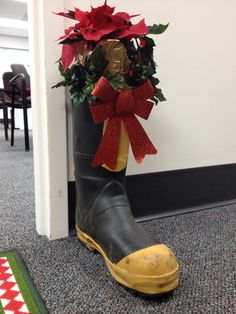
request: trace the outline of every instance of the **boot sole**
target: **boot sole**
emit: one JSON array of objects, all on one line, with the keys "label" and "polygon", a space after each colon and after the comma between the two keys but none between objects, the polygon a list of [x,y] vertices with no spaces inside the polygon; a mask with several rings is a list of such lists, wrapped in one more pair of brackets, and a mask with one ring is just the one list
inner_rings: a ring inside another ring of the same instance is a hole
[{"label": "boot sole", "polygon": [[103,257],[110,272],[113,278],[122,285],[144,296],[150,296],[154,297],[158,295],[167,293],[174,290],[178,286],[179,280],[179,266],[173,272],[160,276],[148,276],[132,273],[131,272],[119,267],[115,264],[110,261],[102,249],[90,236],[83,232],[76,226],[77,231],[77,235],[80,241],[87,247],[91,250],[95,250],[99,252]]}]

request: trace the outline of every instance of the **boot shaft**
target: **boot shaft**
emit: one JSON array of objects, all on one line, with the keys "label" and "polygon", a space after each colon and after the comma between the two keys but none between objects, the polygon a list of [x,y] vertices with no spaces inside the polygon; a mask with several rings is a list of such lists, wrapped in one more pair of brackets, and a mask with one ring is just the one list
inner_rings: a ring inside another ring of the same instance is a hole
[{"label": "boot shaft", "polygon": [[115,191],[114,196],[118,197],[121,195],[126,195],[124,189],[126,168],[119,172],[111,172],[102,167],[92,167],[92,162],[102,137],[103,130],[103,124],[98,125],[93,122],[88,103],[84,102],[77,107],[73,106],[73,139],[74,161],[74,172],[75,176],[77,193],[76,224],[82,226],[83,222],[91,208],[95,199],[107,185],[111,185],[116,186]]}]

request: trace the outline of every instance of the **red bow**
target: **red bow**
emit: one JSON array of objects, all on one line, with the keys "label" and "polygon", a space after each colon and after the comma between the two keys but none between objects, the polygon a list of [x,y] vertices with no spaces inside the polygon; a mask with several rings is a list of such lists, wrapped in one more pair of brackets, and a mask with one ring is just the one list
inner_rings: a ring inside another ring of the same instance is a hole
[{"label": "red bow", "polygon": [[120,91],[120,92],[114,89],[105,77],[101,77],[94,89],[92,94],[103,102],[102,103],[90,105],[90,110],[95,123],[101,123],[109,118],[107,126],[92,164],[94,167],[106,164],[110,169],[114,169],[116,166],[120,141],[121,125],[121,121],[123,122],[127,132],[134,156],[137,162],[141,163],[146,154],[155,154],[158,153],[135,115],[137,115],[147,120],[153,107],[153,102],[146,100],[154,97],[154,88],[149,80],[145,81],[141,86],[133,89],[128,89]]}]

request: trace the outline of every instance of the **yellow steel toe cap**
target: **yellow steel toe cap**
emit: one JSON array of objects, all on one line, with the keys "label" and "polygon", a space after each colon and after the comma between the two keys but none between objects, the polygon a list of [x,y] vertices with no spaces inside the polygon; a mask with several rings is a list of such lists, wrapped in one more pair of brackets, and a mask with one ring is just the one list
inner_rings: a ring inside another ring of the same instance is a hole
[{"label": "yellow steel toe cap", "polygon": [[148,276],[164,276],[170,273],[177,271],[179,267],[178,263],[174,254],[166,245],[162,244],[158,244],[144,249],[139,250],[127,256],[117,263],[116,266],[131,273],[139,275]]}]

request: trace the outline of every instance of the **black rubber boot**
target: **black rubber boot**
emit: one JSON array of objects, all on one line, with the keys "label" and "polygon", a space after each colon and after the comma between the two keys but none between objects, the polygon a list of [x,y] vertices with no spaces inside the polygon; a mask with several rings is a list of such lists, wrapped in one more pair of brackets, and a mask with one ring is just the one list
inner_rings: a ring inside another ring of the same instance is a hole
[{"label": "black rubber boot", "polygon": [[74,163],[77,195],[76,222],[77,233],[80,240],[89,247],[97,250],[102,254],[113,277],[122,284],[138,292],[150,295],[154,295],[173,290],[178,285],[179,267],[175,257],[171,250],[163,244],[157,244],[157,241],[148,234],[140,225],[136,223],[131,213],[130,206],[125,189],[125,170],[118,172],[111,172],[102,167],[93,168],[91,164],[101,140],[103,125],[96,125],[93,121],[90,112],[88,104],[84,102],[77,107],[73,107]]}]

